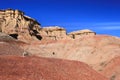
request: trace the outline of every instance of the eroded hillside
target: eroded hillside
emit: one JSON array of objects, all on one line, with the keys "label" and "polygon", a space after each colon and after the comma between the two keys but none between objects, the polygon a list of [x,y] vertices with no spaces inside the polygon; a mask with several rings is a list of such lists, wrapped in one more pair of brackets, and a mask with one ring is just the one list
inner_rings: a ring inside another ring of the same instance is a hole
[{"label": "eroded hillside", "polygon": [[27,50],[29,52],[34,54],[32,55],[35,55],[45,57],[59,58],[63,59],[67,59],[80,61],[84,62],[88,64],[98,71],[102,69],[102,68],[101,64],[107,62],[113,58],[120,55],[120,40],[119,38],[105,35],[95,35],[97,36],[93,36],[89,37],[89,36],[78,39],[70,40],[51,41],[49,42],[36,42],[30,43],[32,44],[26,47],[28,47]]},{"label": "eroded hillside", "polygon": [[19,57],[5,56],[7,57],[3,56],[0,56],[0,64],[1,62],[0,69],[0,79],[3,80],[108,80],[108,79],[91,69],[89,66],[83,63],[76,61],[63,60],[55,59],[46,58],[38,57]]},{"label": "eroded hillside", "polygon": [[[95,32],[88,29],[80,30],[69,33],[63,28],[58,26],[41,27],[39,23],[34,19],[27,16],[23,12],[19,10],[8,9],[6,10],[0,10],[0,61],[1,65],[0,66],[0,79],[3,80],[14,80],[18,79],[23,80],[81,80],[106,80],[105,76],[109,78],[111,80],[119,80],[120,72],[119,68],[119,64],[120,48],[120,38],[106,35],[99,35]],[[33,56],[38,56],[36,57],[31,57]],[[71,61],[71,60],[75,60],[76,61]]]}]

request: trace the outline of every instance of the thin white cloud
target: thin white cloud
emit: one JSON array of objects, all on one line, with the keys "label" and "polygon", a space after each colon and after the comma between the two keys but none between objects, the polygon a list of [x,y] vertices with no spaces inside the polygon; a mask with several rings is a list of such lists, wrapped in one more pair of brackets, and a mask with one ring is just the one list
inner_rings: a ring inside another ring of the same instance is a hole
[{"label": "thin white cloud", "polygon": [[120,25],[120,22],[101,22],[103,23],[99,22],[101,23],[94,23],[94,25]]},{"label": "thin white cloud", "polygon": [[97,27],[98,29],[109,30],[120,30],[120,26],[102,26],[100,27],[101,26]]},{"label": "thin white cloud", "polygon": [[90,23],[86,22],[74,22],[70,23],[60,23],[55,25],[59,25],[59,26],[67,28],[72,30],[83,29],[87,29],[85,28],[95,30],[101,30],[99,31],[104,30],[108,30],[106,31],[111,30],[109,31],[116,30],[120,30],[120,22],[94,22],[96,23],[92,22],[91,23],[89,22]]}]

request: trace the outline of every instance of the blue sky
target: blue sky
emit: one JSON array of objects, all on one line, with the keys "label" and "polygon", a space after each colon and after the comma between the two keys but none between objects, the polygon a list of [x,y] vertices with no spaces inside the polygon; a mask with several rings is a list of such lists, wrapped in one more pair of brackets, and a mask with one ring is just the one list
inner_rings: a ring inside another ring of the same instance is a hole
[{"label": "blue sky", "polygon": [[0,3],[0,7],[1,9],[5,9],[9,8],[18,9],[23,11],[27,14],[25,15],[31,16],[31,17],[36,19],[37,20],[41,23],[41,26],[60,26],[66,29],[68,32],[81,29],[90,29],[98,33],[99,34],[106,34],[120,37],[120,0],[1,0]]}]

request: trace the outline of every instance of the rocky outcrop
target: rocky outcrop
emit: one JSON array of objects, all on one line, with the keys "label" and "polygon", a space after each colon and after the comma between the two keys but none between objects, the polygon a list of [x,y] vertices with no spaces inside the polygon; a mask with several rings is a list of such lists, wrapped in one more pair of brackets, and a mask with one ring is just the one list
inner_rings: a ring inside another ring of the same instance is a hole
[{"label": "rocky outcrop", "polygon": [[88,30],[83,30],[75,32],[73,32],[67,35],[66,31],[65,29],[58,26],[52,26],[41,28],[40,23],[39,23],[34,19],[28,16],[24,15],[24,12],[23,12],[19,10],[8,9],[6,10],[0,10],[0,32],[6,33],[7,34],[19,40],[25,41],[29,42],[27,41],[38,40],[61,40],[65,39],[63,40],[68,39],[78,39],[82,37],[83,36],[88,36],[95,35],[96,33],[92,31]]},{"label": "rocky outcrop", "polygon": [[4,33],[8,34],[13,37],[23,41],[34,40],[32,39],[38,40],[36,39],[41,39],[39,35],[38,31],[40,28],[40,24],[35,20],[25,15],[24,16],[24,12],[17,10],[8,9],[6,10],[0,10],[0,31]]},{"label": "rocky outcrop", "polygon": [[92,31],[87,29],[78,31],[75,31],[68,34],[67,33],[65,29],[58,26],[48,26],[50,27],[45,27],[40,29],[40,31],[39,31],[44,41],[45,40],[56,40],[69,39],[78,39],[82,37],[88,36],[92,36],[96,35],[96,33]]},{"label": "rocky outcrop", "polygon": [[56,40],[67,39],[67,34],[65,29],[58,26],[48,26],[50,27],[45,27],[40,30],[40,33],[44,41],[45,40]]},{"label": "rocky outcrop", "polygon": [[70,33],[67,35],[73,39],[78,39],[85,36],[91,36],[96,35],[96,33],[88,29],[83,29],[85,30],[75,31]]}]

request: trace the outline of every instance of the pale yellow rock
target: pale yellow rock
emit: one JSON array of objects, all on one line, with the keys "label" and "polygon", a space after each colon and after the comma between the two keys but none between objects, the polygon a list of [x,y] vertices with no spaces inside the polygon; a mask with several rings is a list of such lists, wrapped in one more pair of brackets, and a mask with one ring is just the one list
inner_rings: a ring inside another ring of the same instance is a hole
[{"label": "pale yellow rock", "polygon": [[65,29],[61,27],[57,26],[53,26],[45,27],[41,28],[40,24],[34,19],[28,16],[24,15],[24,12],[23,12],[19,10],[8,9],[6,10],[0,10],[0,32],[2,32],[7,34],[13,37],[19,39],[17,40],[27,41],[25,42],[36,40],[59,40],[74,39],[78,39],[84,36],[91,36],[96,35],[96,33],[92,31],[87,29],[78,31],[72,32],[68,34],[67,33]]},{"label": "pale yellow rock", "polygon": [[75,31],[68,34],[68,36],[74,39],[78,39],[85,36],[92,36],[96,35],[96,33],[88,29],[82,29],[84,30]]},{"label": "pale yellow rock", "polygon": [[[39,35],[38,31],[40,28],[40,24],[35,20],[25,15],[24,16],[24,12],[17,10],[8,9],[6,10],[0,10],[0,31],[7,34],[11,35],[15,36],[13,35],[19,35],[16,37],[20,40],[23,38],[25,39],[23,40],[29,41],[27,40],[32,40],[37,39],[35,40],[39,39],[35,36]],[[21,37],[22,35],[22,38]]]},{"label": "pale yellow rock", "polygon": [[58,40],[67,39],[67,37],[68,37],[65,29],[58,26],[48,26],[50,27],[45,27],[40,30],[40,33],[42,37],[43,35],[43,39],[48,40]]}]

